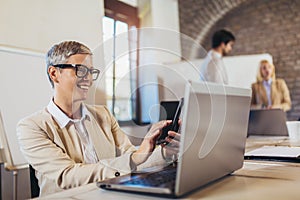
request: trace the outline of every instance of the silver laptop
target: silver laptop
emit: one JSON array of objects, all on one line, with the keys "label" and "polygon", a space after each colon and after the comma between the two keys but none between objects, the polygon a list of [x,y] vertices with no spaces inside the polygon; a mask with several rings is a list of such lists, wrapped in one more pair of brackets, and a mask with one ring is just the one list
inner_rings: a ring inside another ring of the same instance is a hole
[{"label": "silver laptop", "polygon": [[181,138],[179,156],[177,162],[161,170],[145,173],[134,173],[100,182],[96,183],[98,187],[110,190],[114,190],[130,192],[135,192],[174,197],[178,197],[186,194],[198,188],[202,187],[227,175],[242,167],[244,158],[245,143],[246,139],[251,95],[251,89],[238,88],[210,83],[200,82],[191,82],[186,85],[185,91],[181,130]]},{"label": "silver laptop", "polygon": [[249,115],[248,136],[254,135],[273,136],[288,136],[288,130],[286,124],[286,114],[283,110],[279,109],[264,109],[260,110],[251,110]]}]

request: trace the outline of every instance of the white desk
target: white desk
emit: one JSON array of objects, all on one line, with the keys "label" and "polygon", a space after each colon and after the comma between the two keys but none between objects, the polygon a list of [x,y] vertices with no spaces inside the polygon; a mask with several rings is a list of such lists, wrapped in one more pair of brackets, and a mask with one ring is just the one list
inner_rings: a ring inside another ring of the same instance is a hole
[{"label": "white desk", "polygon": [[290,140],[289,137],[283,136],[270,136],[266,137],[262,136],[249,136],[251,137],[247,138],[246,147],[246,152],[249,151],[259,148],[266,145],[271,146],[289,146],[300,147],[300,140],[296,141],[294,140]]},{"label": "white desk", "polygon": [[[249,200],[258,199],[272,200],[277,199],[300,199],[300,168],[298,164],[258,162],[250,162],[246,161],[243,168],[237,171],[232,175],[226,177],[195,192],[181,199],[232,199],[230,200],[239,199]],[[118,192],[107,191],[97,188],[95,183],[84,186],[49,195],[44,198],[38,198],[41,199],[80,199],[84,200],[89,199],[89,200],[98,199],[104,200],[105,199],[122,199],[126,200],[143,199],[154,199],[158,197]]]},{"label": "white desk", "polygon": [[[230,199],[232,200],[239,199],[251,200],[256,199],[272,200],[277,199],[300,199],[300,164],[294,163],[279,162],[245,161],[243,168],[237,171],[233,174],[215,182],[205,187],[200,189],[193,193],[189,194],[180,199]],[[97,188],[95,183],[53,194],[40,199],[87,199],[91,200],[96,199],[122,199],[126,200],[143,199],[158,199],[158,197],[118,192],[107,191]],[[247,139],[247,150],[251,150],[267,144],[272,145],[289,145],[290,143],[287,138],[254,138],[252,137]]]}]

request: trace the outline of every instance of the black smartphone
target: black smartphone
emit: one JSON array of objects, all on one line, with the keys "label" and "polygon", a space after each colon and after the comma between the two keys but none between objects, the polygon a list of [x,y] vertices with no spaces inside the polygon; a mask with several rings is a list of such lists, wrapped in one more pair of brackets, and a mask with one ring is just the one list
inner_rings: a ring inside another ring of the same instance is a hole
[{"label": "black smartphone", "polygon": [[172,122],[171,124],[167,126],[162,129],[162,133],[161,134],[157,140],[157,144],[167,144],[167,141],[166,143],[165,139],[168,135],[168,131],[172,130],[173,131],[178,132],[179,128],[179,124],[178,122],[181,112],[181,111],[183,104],[183,98],[181,98],[181,100],[177,103],[177,107],[175,112],[173,116]]}]

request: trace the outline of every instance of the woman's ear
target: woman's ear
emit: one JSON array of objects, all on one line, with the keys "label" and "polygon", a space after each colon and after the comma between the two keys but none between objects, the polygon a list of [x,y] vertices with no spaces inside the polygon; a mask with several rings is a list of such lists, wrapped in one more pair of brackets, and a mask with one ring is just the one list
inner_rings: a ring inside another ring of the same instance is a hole
[{"label": "woman's ear", "polygon": [[51,65],[48,69],[48,73],[50,78],[53,82],[53,83],[57,83],[58,81],[58,77],[59,71],[56,67],[52,66]]}]

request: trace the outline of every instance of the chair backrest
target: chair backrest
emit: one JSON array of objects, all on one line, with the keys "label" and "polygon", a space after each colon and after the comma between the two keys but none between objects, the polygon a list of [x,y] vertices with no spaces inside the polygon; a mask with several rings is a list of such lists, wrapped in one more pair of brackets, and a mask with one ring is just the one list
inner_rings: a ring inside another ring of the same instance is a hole
[{"label": "chair backrest", "polygon": [[30,178],[31,192],[31,196],[32,198],[37,197],[39,196],[40,190],[38,183],[38,180],[35,175],[35,171],[33,167],[30,165],[29,164],[30,174]]},{"label": "chair backrest", "polygon": [[6,135],[4,124],[3,117],[2,119],[1,110],[0,113],[0,147],[2,150],[2,156],[1,156],[3,160],[2,159],[2,163],[5,163],[5,168],[9,169],[13,169],[14,167],[10,150]]}]

